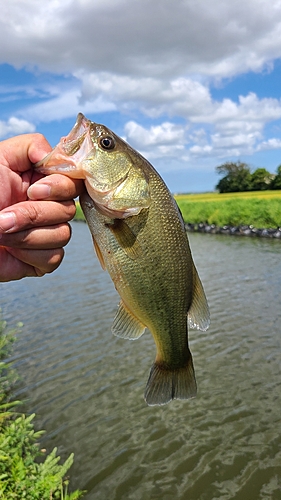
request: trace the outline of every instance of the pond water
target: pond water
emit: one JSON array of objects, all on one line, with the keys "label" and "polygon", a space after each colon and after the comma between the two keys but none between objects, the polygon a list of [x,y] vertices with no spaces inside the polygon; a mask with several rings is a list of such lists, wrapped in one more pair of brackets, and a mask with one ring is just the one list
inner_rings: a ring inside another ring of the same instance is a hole
[{"label": "pond water", "polygon": [[21,379],[16,395],[25,401],[25,411],[37,413],[37,427],[47,429],[41,444],[49,451],[55,446],[64,460],[73,450],[75,459],[71,472],[71,487],[88,490],[85,500],[217,500],[281,499],[281,315],[280,302],[281,280],[281,241],[214,235],[189,234],[192,252],[207,295],[211,313],[211,326],[207,332],[190,331],[189,335],[198,385],[198,397],[188,401],[175,401],[163,407],[147,407],[142,396],[155,354],[154,341],[148,332],[135,342],[116,338],[109,332],[118,302],[118,296],[107,273],[102,271],[93,251],[91,237],[85,223],[73,223],[73,237],[67,248],[64,262],[56,272],[41,279],[29,279],[1,285],[1,304],[3,315],[11,327],[18,321],[25,323],[14,347],[13,360]]}]

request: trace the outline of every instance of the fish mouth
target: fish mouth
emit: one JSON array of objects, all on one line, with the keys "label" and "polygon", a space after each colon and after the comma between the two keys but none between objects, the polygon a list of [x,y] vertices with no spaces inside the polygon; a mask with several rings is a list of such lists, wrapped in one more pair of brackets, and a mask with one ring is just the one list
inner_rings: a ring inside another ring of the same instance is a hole
[{"label": "fish mouth", "polygon": [[60,173],[73,178],[85,178],[85,175],[79,165],[81,159],[93,149],[93,144],[90,135],[90,131],[91,121],[86,118],[81,112],[77,116],[76,122],[72,129],[67,136],[62,137],[58,145],[45,157],[34,165],[34,168],[39,172],[43,174]]}]

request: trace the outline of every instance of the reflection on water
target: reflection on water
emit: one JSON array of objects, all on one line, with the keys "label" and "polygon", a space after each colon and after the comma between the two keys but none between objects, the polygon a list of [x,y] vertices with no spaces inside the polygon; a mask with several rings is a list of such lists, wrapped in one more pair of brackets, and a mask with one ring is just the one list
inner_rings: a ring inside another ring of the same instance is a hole
[{"label": "reflection on water", "polygon": [[108,275],[102,271],[94,255],[90,236],[85,224],[73,223],[73,239],[68,247],[64,263],[53,275],[38,279],[29,279],[1,286],[1,303],[5,319],[24,322],[24,328],[15,346],[14,361],[23,380],[17,395],[27,400],[26,410],[36,412],[38,426],[47,430],[43,445],[50,450],[56,445],[62,458],[74,451],[76,459],[71,471],[72,487],[89,490],[86,499],[105,500],[175,500],[248,500],[281,498],[281,417],[280,407],[281,377],[280,288],[281,284],[280,241],[193,234],[189,235],[194,258],[206,290],[211,312],[211,328],[206,332],[190,331],[190,339],[199,389],[198,398],[185,402],[176,401],[164,407],[147,407],[143,399],[146,382],[155,353],[153,340],[149,333],[134,342],[113,337],[109,329],[119,300]]}]

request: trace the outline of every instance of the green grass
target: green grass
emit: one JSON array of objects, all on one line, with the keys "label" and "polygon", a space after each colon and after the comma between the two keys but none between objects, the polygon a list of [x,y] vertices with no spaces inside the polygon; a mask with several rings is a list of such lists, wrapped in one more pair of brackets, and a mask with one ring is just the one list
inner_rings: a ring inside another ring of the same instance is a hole
[{"label": "green grass", "polygon": [[20,412],[20,401],[12,401],[13,385],[17,376],[6,359],[14,339],[14,332],[7,332],[6,323],[0,318],[0,498],[6,500],[78,500],[83,493],[78,490],[72,493],[67,492],[68,481],[64,477],[74,461],[72,453],[64,463],[59,465],[60,458],[55,447],[49,455],[40,450],[38,442],[44,431],[35,431],[33,423],[34,415],[26,416]]},{"label": "green grass", "polygon": [[185,222],[194,223],[205,222],[219,226],[230,225],[234,226],[247,224],[262,228],[277,227],[281,227],[281,191],[260,191],[258,192],[229,193],[225,194],[211,193],[207,193],[195,195],[179,195],[175,197],[183,216]]},{"label": "green grass", "polygon": [[[252,225],[259,228],[281,227],[281,191],[256,191],[220,194],[216,193],[186,194],[176,195],[175,198],[180,208],[185,222],[197,224],[195,223],[205,222],[219,226],[229,225],[233,226],[242,225]],[[75,220],[85,220],[82,210],[78,202]]]},{"label": "green grass", "polygon": [[183,200],[202,201],[224,201],[227,199],[250,199],[254,198],[263,199],[271,199],[275,198],[277,199],[281,199],[281,190],[266,190],[262,191],[247,191],[243,192],[223,193],[213,192],[190,194],[178,194],[174,196],[178,200],[185,199]]},{"label": "green grass", "polygon": [[76,202],[76,213],[74,219],[74,220],[85,221],[85,218],[81,207],[79,202]]}]

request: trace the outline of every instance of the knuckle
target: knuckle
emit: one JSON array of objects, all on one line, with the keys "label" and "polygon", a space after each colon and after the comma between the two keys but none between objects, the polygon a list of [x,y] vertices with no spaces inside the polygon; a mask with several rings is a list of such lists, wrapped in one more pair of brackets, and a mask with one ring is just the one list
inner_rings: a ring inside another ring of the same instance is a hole
[{"label": "knuckle", "polygon": [[57,269],[59,265],[60,265],[62,261],[64,256],[64,252],[63,248],[59,248],[52,251],[51,250],[50,256],[48,262],[48,268],[45,272],[50,273]]},{"label": "knuckle", "polygon": [[40,218],[40,204],[30,203],[26,206],[20,208],[20,212],[23,217],[25,221],[25,225],[27,225],[31,224],[32,226],[36,224],[36,223]]},{"label": "knuckle", "polygon": [[66,210],[66,214],[68,218],[68,220],[70,220],[74,217],[76,210],[76,208],[74,200],[68,200],[70,201],[63,202],[64,206]]},{"label": "knuckle", "polygon": [[58,225],[57,225],[56,229],[57,233],[57,237],[58,245],[61,247],[67,245],[70,240],[71,236],[71,228],[69,224],[67,223],[63,223]]},{"label": "knuckle", "polygon": [[1,240],[1,245],[8,247],[21,248],[25,248],[29,241],[30,230],[22,230],[24,231],[14,232],[16,233],[3,234]]},{"label": "knuckle", "polygon": [[40,262],[37,262],[34,266],[35,271],[37,276],[44,276],[45,274],[49,274],[56,270],[58,268],[62,261],[64,254],[64,250],[62,249],[56,249],[52,250],[45,250],[43,256],[41,254]]},{"label": "knuckle", "polygon": [[36,140],[38,142],[42,142],[46,140],[43,134],[38,132],[35,132],[32,134],[35,141]]},{"label": "knuckle", "polygon": [[42,277],[47,273],[39,268],[35,267],[34,266],[34,270],[35,272],[37,277]]}]

